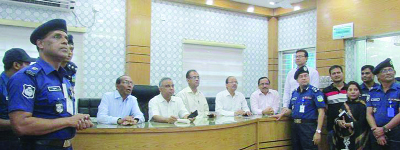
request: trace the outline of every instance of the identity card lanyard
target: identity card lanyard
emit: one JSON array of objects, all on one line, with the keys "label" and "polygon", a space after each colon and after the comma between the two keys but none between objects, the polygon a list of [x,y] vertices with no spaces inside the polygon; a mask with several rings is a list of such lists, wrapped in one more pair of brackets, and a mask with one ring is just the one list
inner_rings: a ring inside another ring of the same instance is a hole
[{"label": "identity card lanyard", "polygon": [[305,102],[304,97],[303,96],[302,100],[302,104],[300,106],[299,112],[302,113],[304,113],[305,109],[304,101]]},{"label": "identity card lanyard", "polygon": [[390,117],[394,117],[394,108],[392,106],[392,100],[389,100],[389,108],[387,108],[387,116]]},{"label": "identity card lanyard", "polygon": [[67,91],[67,87],[65,83],[62,84],[62,85],[64,97],[66,100],[67,108],[67,112],[72,115],[74,115],[74,112],[73,103],[70,97],[69,96],[68,92]]}]

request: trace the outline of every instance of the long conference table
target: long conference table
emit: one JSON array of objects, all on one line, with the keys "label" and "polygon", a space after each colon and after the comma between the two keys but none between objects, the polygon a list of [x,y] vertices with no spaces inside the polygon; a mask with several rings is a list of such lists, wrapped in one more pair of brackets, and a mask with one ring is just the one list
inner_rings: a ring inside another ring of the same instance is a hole
[{"label": "long conference table", "polygon": [[79,150],[87,150],[92,149],[99,150],[103,149],[108,150],[126,150],[134,149],[147,150],[174,150],[183,149],[198,150],[205,149],[210,150],[214,149],[221,150],[235,150],[239,149],[243,150],[266,149],[278,150],[285,149],[291,149],[290,134],[291,126],[291,122],[288,118],[284,118],[278,121],[274,118],[258,115],[254,115],[249,117],[245,117],[241,116],[235,117],[217,116],[216,118],[198,117],[192,124],[172,124],[151,122],[147,122],[140,124],[131,126],[109,125],[99,124],[95,123],[95,126],[86,130],[78,131],[72,142],[74,149]]}]

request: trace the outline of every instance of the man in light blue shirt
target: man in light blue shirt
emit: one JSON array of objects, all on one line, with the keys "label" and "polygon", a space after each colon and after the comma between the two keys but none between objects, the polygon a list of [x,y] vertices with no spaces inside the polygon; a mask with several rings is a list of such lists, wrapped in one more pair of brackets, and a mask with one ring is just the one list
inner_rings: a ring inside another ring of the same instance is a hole
[{"label": "man in light blue shirt", "polygon": [[128,76],[124,75],[119,77],[116,81],[116,91],[112,92],[108,92],[103,95],[101,102],[98,108],[97,121],[101,124],[109,124],[128,125],[132,125],[144,122],[145,120],[143,114],[140,110],[138,105],[137,98],[131,95],[132,90],[134,86],[132,79]]}]

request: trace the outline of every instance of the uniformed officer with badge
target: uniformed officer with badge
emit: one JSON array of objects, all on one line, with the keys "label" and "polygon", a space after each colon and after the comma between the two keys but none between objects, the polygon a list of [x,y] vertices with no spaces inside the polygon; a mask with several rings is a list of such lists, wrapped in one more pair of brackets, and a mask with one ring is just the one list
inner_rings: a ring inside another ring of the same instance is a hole
[{"label": "uniformed officer with badge", "polygon": [[6,87],[10,77],[20,70],[30,65],[30,63],[35,61],[35,59],[30,57],[23,49],[17,48],[13,48],[5,52],[3,59],[4,68],[4,72],[1,73],[0,82],[0,149],[11,149],[16,150],[20,148],[19,138],[15,135],[11,129],[11,125],[8,114],[8,92]]},{"label": "uniformed officer with badge", "polygon": [[377,75],[378,80],[382,85],[370,90],[370,97],[367,101],[367,119],[373,133],[374,134],[370,134],[371,145],[371,149],[377,150],[384,149],[392,150],[400,148],[400,130],[399,125],[400,121],[400,117],[399,113],[400,109],[400,84],[395,81],[395,76],[396,72],[394,68],[393,64],[390,58],[388,58],[377,65],[373,71],[374,74]]},{"label": "uniformed officer with badge", "polygon": [[294,121],[292,125],[292,150],[317,150],[319,144],[321,140],[321,130],[325,114],[325,103],[323,98],[323,94],[318,88],[313,86],[309,84],[310,80],[308,69],[306,66],[302,66],[295,72],[294,79],[299,83],[299,87],[293,91],[289,106],[289,111],[286,111],[285,114],[280,114],[272,116],[281,119],[282,115],[287,116],[291,116]]},{"label": "uniformed officer with badge", "polygon": [[72,149],[71,140],[74,136],[77,130],[93,127],[93,125],[88,114],[75,114],[74,98],[70,89],[70,84],[64,76],[66,72],[61,66],[61,61],[66,59],[68,55],[67,29],[65,20],[59,19],[55,19],[47,22],[36,28],[31,35],[30,40],[32,44],[36,45],[40,56],[37,60],[35,64],[29,66],[21,70],[12,76],[7,85],[9,101],[9,114],[12,127],[15,133],[21,136],[21,141],[23,149],[50,149],[54,150],[61,149]]},{"label": "uniformed officer with badge", "polygon": [[69,51],[70,49],[67,59],[66,59],[63,61],[62,61],[61,65],[66,71],[67,72],[65,77],[68,79],[71,84],[72,88],[75,87],[76,75],[77,69],[78,67],[71,61],[73,56],[74,48],[73,36],[72,35],[68,35],[68,39]]},{"label": "uniformed officer with badge", "polygon": [[365,101],[370,98],[369,91],[369,90],[375,87],[375,88],[380,85],[376,83],[375,83],[374,79],[375,75],[373,74],[374,66],[370,65],[364,65],[361,69],[361,78],[363,82],[360,86],[361,86],[361,94],[360,99]]}]

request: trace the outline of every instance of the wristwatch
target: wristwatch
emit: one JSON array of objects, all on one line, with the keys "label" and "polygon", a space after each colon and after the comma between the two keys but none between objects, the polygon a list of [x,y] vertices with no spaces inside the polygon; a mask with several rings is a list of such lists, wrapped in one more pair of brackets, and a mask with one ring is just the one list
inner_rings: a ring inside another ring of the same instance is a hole
[{"label": "wristwatch", "polygon": [[388,129],[384,126],[382,127],[384,132],[387,133],[391,131],[391,129]]},{"label": "wristwatch", "polygon": [[319,129],[316,130],[317,133],[321,133],[322,131]]}]

